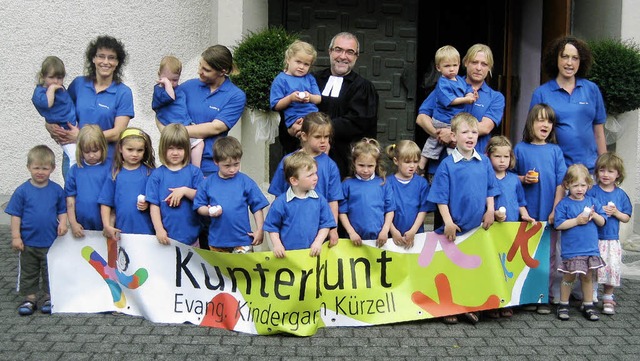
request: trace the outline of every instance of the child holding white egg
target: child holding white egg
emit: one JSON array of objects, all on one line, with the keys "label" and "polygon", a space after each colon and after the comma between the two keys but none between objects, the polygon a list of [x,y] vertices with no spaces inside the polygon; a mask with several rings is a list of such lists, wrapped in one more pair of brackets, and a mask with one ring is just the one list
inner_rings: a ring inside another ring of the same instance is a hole
[{"label": "child holding white egg", "polygon": [[606,222],[606,215],[600,202],[593,197],[586,194],[593,184],[593,180],[587,168],[581,164],[574,164],[569,167],[563,181],[563,185],[568,191],[568,196],[562,199],[555,208],[555,221],[556,229],[562,232],[561,239],[561,254],[562,262],[558,269],[563,275],[560,290],[560,303],[557,310],[557,317],[561,320],[569,320],[569,297],[576,279],[576,274],[580,275],[581,288],[583,293],[582,313],[587,320],[595,322],[599,319],[593,301],[592,283],[594,270],[604,267],[605,263],[601,257],[598,242],[598,227],[604,226]]}]

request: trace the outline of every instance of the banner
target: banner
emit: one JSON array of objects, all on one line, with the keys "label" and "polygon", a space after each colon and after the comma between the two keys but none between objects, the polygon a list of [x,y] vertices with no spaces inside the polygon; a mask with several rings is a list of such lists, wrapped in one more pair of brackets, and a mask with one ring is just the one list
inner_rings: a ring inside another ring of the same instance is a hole
[{"label": "banner", "polygon": [[51,293],[54,313],[118,312],[143,317],[153,322],[168,323],[189,323],[256,334],[290,333],[301,336],[313,335],[319,327],[362,326],[409,321],[531,303],[547,303],[549,267],[549,234],[544,223],[496,223],[488,230],[477,228],[451,242],[432,232],[417,234],[413,248],[406,249],[396,246],[391,239],[381,248],[375,247],[375,241],[365,241],[361,247],[354,246],[349,240],[341,239],[336,247],[328,248],[326,242],[319,257],[309,257],[309,250],[287,251],[286,258],[276,259],[271,251],[248,254],[226,254],[197,249],[172,241],[171,245],[160,245],[155,236],[122,234],[119,241],[105,239],[100,232],[85,232],[85,238],[76,239],[69,234],[56,240],[48,254]]}]

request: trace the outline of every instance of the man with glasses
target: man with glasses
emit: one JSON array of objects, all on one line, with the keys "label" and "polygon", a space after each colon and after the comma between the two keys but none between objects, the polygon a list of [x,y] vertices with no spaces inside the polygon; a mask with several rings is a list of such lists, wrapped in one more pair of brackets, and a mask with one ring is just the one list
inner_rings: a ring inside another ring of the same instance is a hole
[{"label": "man with glasses", "polygon": [[330,115],[333,125],[334,133],[329,156],[337,163],[342,179],[347,176],[350,168],[350,144],[365,137],[376,138],[377,124],[378,95],[373,84],[353,71],[360,50],[358,41],[354,34],[343,32],[334,36],[329,47],[330,68],[313,73],[322,93],[322,100],[318,107],[320,111]]}]

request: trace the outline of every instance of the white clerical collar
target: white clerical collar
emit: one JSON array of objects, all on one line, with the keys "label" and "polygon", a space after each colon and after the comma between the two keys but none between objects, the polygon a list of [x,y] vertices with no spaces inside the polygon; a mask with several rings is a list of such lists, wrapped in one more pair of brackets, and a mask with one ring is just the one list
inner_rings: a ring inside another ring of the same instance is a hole
[{"label": "white clerical collar", "polygon": [[373,174],[367,179],[362,178],[362,177],[357,174],[355,174],[355,177],[360,180],[365,181],[369,181],[374,179],[376,175],[375,173]]},{"label": "white clerical collar", "polygon": [[328,80],[322,93],[322,96],[330,96],[336,98],[339,96],[343,82],[343,77],[340,77],[331,75]]},{"label": "white clerical collar", "polygon": [[[456,146],[452,152],[451,154],[455,163],[456,163],[462,160],[466,160],[466,159],[459,151]],[[481,156],[480,155],[476,150],[477,149],[473,149],[473,152],[471,158],[475,158],[478,160],[482,160]]]},{"label": "white clerical collar", "polygon": [[318,194],[314,190],[310,190],[302,197],[296,195],[291,187],[289,187],[286,193],[286,201],[289,202],[293,200],[294,198],[305,199],[309,197],[312,198],[318,198]]}]

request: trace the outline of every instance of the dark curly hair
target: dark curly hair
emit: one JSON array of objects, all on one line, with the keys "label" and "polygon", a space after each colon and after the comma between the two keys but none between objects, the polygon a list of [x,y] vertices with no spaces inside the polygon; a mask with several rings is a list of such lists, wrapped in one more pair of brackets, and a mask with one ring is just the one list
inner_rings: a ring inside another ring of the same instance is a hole
[{"label": "dark curly hair", "polygon": [[567,44],[571,44],[577,49],[580,60],[580,64],[577,72],[576,73],[576,77],[585,78],[591,68],[593,61],[592,53],[588,45],[584,41],[572,36],[565,36],[556,39],[548,45],[546,50],[543,56],[542,63],[543,68],[546,74],[552,78],[556,78],[559,72],[558,65],[558,57],[562,52]]},{"label": "dark curly hair", "polygon": [[113,80],[119,84],[122,80],[122,67],[126,64],[127,56],[123,43],[115,38],[107,35],[99,36],[89,43],[85,55],[86,75],[93,80],[96,80],[96,67],[93,61],[99,49],[108,49],[114,51],[117,56],[118,64],[115,69],[113,76]]}]

